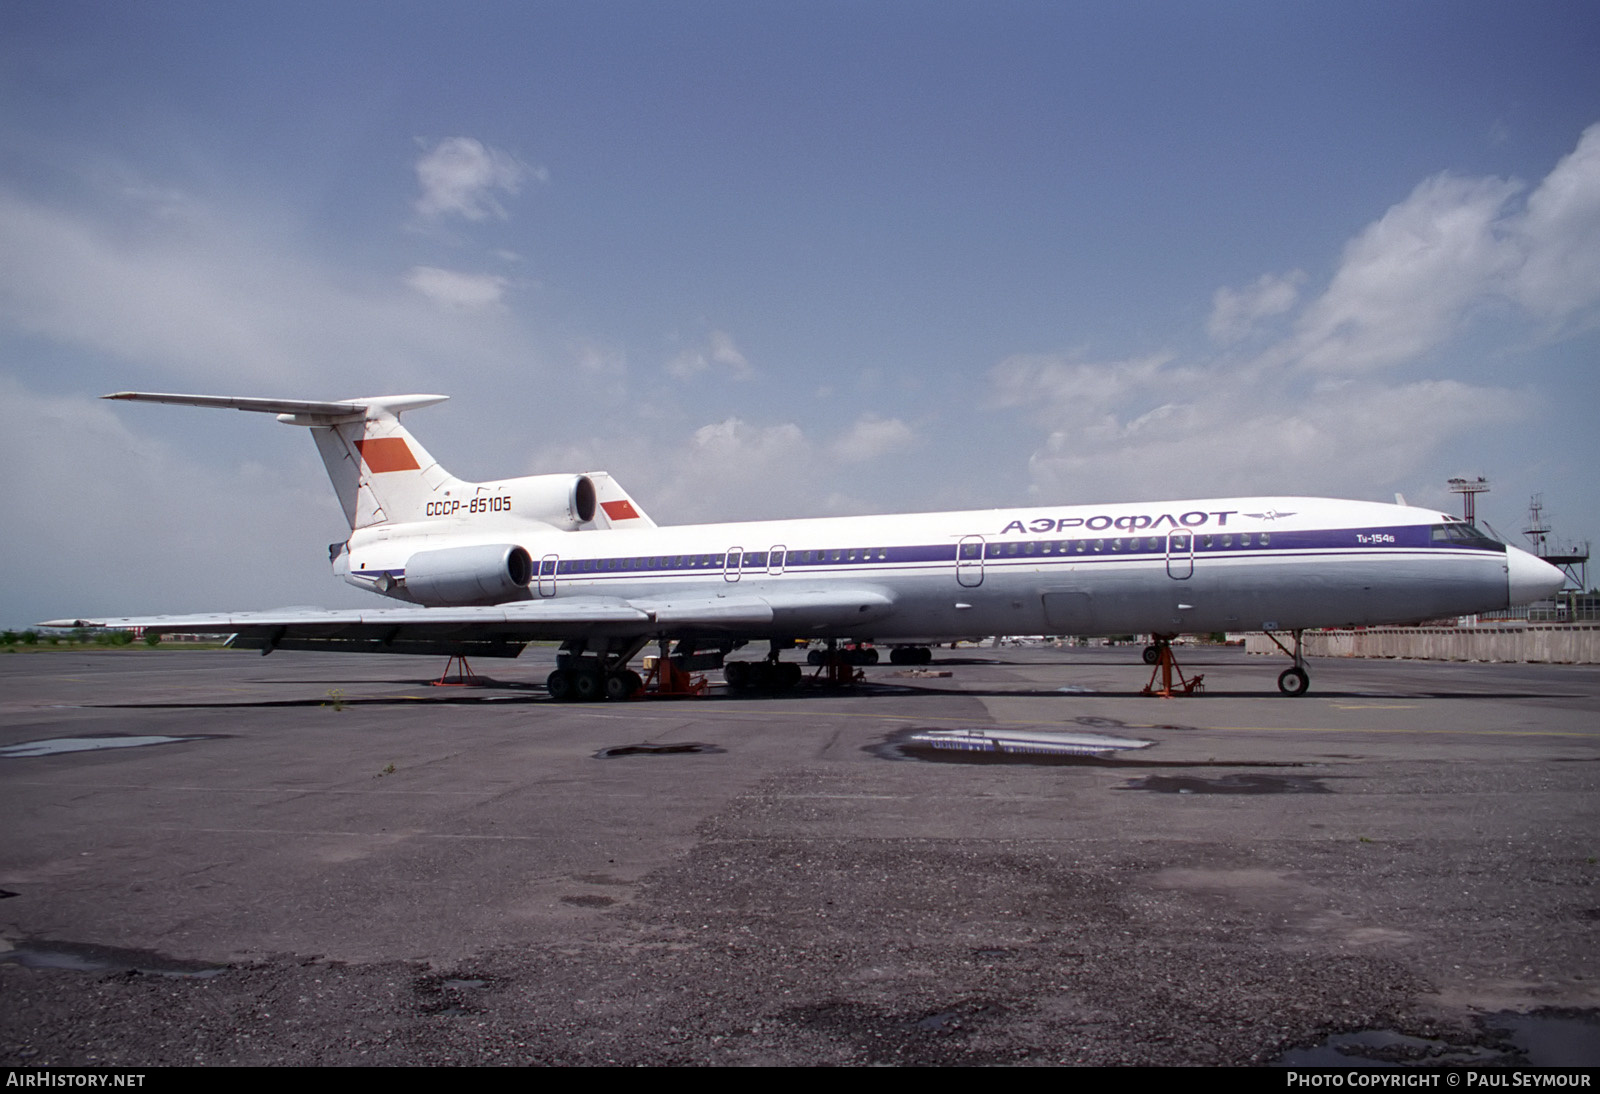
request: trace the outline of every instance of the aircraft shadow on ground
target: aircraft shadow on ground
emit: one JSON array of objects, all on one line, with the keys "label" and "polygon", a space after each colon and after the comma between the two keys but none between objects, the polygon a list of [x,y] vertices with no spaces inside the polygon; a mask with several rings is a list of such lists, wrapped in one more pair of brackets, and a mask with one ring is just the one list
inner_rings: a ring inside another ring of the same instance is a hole
[{"label": "aircraft shadow on ground", "polygon": [[[508,705],[551,702],[543,683],[484,679],[479,684],[435,686],[433,680],[270,681],[266,683],[331,685],[329,694],[284,699],[174,700],[82,704],[99,709],[226,709],[411,705]],[[988,698],[1047,698],[1065,701],[1089,699],[1139,700],[1153,698],[1139,689],[1096,689],[1072,687],[965,687],[958,689],[921,686],[913,682],[879,682],[870,680],[853,686],[804,685],[792,690],[747,690],[734,694],[720,687],[703,696],[642,697],[632,702],[689,701],[728,703],[797,702],[821,698],[886,697],[945,699],[953,697]],[[1399,691],[1390,693],[1316,689],[1306,700],[1511,700],[1583,698],[1578,693],[1487,691]],[[1200,704],[1209,699],[1286,699],[1267,681],[1260,689],[1207,689],[1202,693],[1174,698]],[[428,688],[424,694],[360,696],[330,693],[342,686],[364,687],[376,685]],[[565,702],[561,705],[581,708],[592,704]],[[615,708],[617,703],[599,704]]]}]

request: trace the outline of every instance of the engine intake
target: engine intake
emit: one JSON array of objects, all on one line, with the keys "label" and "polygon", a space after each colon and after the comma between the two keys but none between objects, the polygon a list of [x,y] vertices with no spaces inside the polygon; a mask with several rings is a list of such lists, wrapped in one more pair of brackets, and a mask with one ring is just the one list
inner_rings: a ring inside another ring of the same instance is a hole
[{"label": "engine intake", "polygon": [[499,603],[516,597],[519,591],[528,587],[534,576],[534,565],[530,555],[523,547],[515,545],[481,545],[420,552],[410,557],[405,566],[405,586],[411,597],[422,605],[447,606]]},{"label": "engine intake", "polygon": [[594,519],[597,507],[597,493],[593,482],[587,475],[553,474],[526,477],[506,482],[506,493],[513,496],[516,513],[539,520],[565,530],[574,530]]}]

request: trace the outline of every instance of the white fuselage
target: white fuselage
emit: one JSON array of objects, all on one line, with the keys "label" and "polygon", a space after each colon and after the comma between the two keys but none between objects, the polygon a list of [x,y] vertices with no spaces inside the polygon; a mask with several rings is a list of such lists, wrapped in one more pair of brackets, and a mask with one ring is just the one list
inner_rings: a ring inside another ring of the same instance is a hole
[{"label": "white fuselage", "polygon": [[405,600],[407,561],[420,552],[478,545],[513,544],[529,552],[535,574],[510,599],[617,598],[634,601],[681,597],[772,598],[795,604],[843,588],[879,594],[856,618],[788,612],[743,637],[834,637],[866,640],[943,639],[994,634],[1184,633],[1397,623],[1486,611],[1554,592],[1560,573],[1528,554],[1488,540],[1468,525],[1435,510],[1388,504],[1292,497],[1217,499],[599,530],[562,531],[488,510],[357,530],[335,566],[353,584]]}]

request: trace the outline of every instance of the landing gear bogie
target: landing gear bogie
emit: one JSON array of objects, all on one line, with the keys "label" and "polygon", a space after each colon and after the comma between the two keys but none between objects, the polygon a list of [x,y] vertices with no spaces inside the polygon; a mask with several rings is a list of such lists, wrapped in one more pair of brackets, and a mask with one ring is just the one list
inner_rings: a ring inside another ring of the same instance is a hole
[{"label": "landing gear bogie", "polygon": [[643,678],[630,668],[605,673],[597,669],[581,668],[577,669],[558,669],[550,673],[546,681],[546,688],[552,700],[559,702],[590,702],[604,700],[619,701],[632,698],[643,689]]}]

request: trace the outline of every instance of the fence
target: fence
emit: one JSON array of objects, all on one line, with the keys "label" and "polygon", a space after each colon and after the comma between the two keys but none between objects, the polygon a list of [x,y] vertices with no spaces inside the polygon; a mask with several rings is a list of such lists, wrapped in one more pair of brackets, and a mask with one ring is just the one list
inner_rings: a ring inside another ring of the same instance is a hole
[{"label": "fence", "polygon": [[[1355,657],[1439,660],[1600,664],[1600,625],[1527,623],[1482,627],[1382,627],[1353,630],[1306,631],[1303,636],[1303,652],[1310,657]],[[1246,635],[1246,652],[1281,655],[1281,651],[1263,634]]]}]

